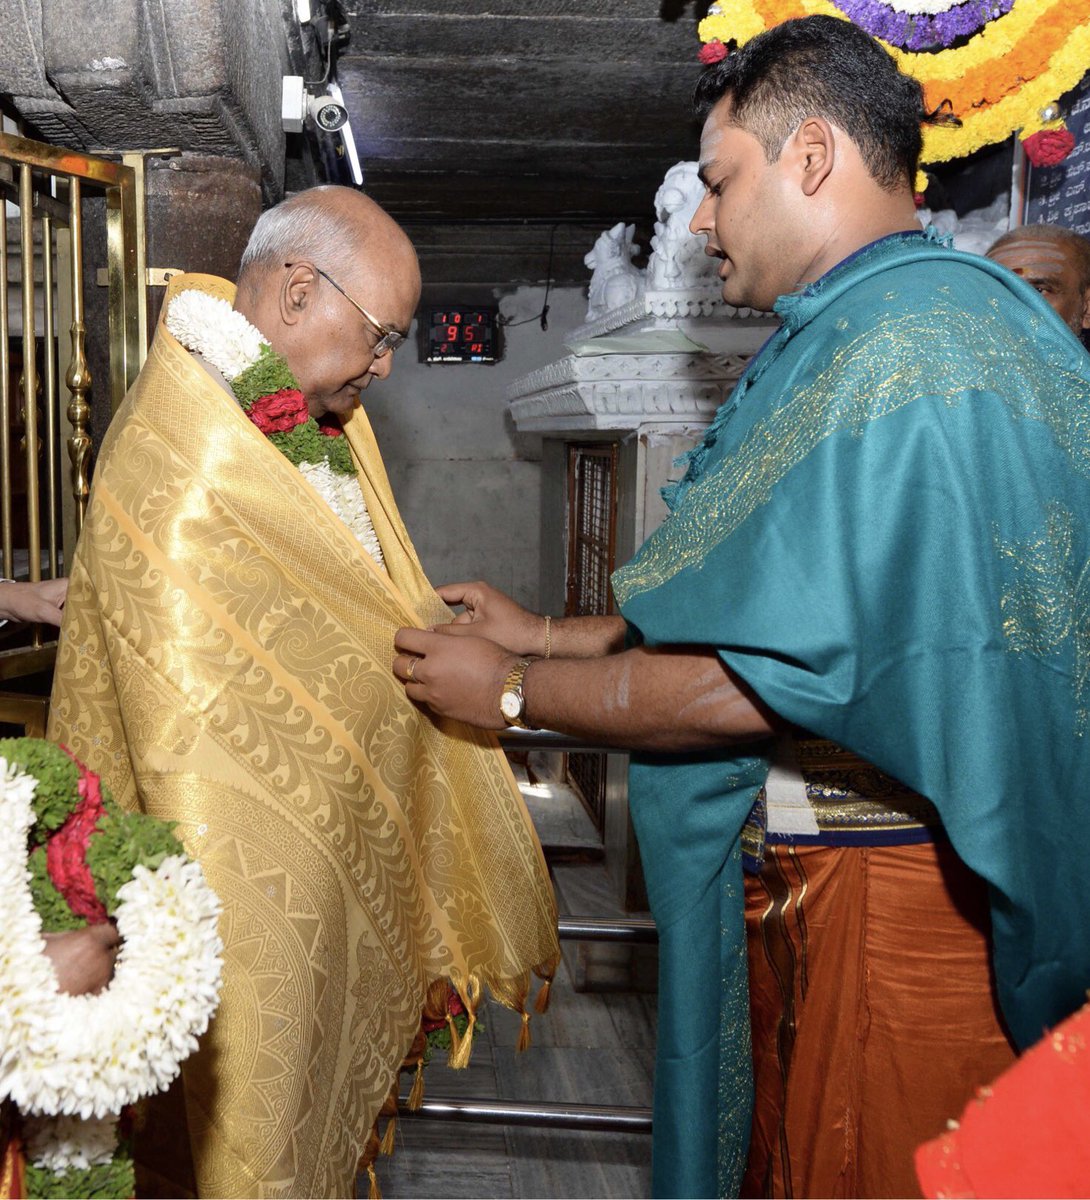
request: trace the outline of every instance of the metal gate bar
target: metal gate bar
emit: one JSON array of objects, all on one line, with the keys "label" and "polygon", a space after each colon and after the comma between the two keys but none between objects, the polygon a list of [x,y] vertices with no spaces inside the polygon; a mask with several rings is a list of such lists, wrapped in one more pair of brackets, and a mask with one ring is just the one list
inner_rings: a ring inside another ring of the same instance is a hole
[{"label": "metal gate bar", "polygon": [[455,1099],[435,1098],[425,1099],[420,1108],[414,1111],[408,1109],[406,1099],[400,1098],[398,1117],[559,1129],[591,1130],[645,1134],[652,1133],[652,1112],[651,1108],[585,1105],[556,1102],[527,1103],[481,1099]]},{"label": "metal gate bar", "polygon": [[646,918],[616,919],[611,920],[587,917],[567,917],[559,919],[558,926],[560,940],[644,943],[657,943],[657,930],[653,920]]}]

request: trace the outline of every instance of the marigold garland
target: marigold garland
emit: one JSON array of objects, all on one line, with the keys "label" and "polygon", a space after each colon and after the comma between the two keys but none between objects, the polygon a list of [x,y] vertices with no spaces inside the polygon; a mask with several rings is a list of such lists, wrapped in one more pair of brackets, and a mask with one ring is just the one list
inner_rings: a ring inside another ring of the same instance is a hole
[{"label": "marigold garland", "polygon": [[[930,110],[946,103],[962,125],[924,126],[923,163],[935,163],[961,157],[1018,133],[1024,140],[1041,131],[1061,129],[1055,102],[1079,82],[1090,63],[1090,6],[1083,0],[963,0],[962,4],[945,0],[719,0],[699,26],[701,41],[742,44],[766,29],[792,18],[820,13],[854,21],[880,40],[904,71],[921,81]],[[1049,139],[1047,152],[1053,157],[1067,141]]]}]

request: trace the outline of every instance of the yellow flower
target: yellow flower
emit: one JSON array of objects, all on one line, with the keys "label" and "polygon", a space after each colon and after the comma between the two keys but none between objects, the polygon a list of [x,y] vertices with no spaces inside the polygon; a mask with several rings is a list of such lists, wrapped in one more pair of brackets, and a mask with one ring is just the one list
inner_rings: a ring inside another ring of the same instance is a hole
[{"label": "yellow flower", "polygon": [[[1090,8],[1081,0],[1014,0],[1009,12],[991,21],[960,46],[929,53],[908,52],[882,42],[903,71],[918,79],[924,87],[928,106],[935,107],[948,101],[962,126],[924,126],[923,162],[932,163],[966,155],[984,146],[998,142],[1021,130],[1023,136],[1053,125],[1042,121],[1040,111],[1079,82],[1090,63]],[[833,0],[718,0],[722,11],[704,19],[697,28],[701,40],[734,41],[741,45],[764,30],[791,18],[818,13],[849,19]]]}]

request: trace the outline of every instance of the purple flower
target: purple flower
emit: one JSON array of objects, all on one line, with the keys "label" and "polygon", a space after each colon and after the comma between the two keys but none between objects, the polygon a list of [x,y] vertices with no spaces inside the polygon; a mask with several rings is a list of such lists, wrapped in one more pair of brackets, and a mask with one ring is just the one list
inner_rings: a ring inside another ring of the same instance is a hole
[{"label": "purple flower", "polygon": [[935,50],[948,47],[957,41],[980,32],[988,23],[1008,12],[1014,0],[965,0],[943,12],[934,14],[913,14],[900,12],[881,0],[834,0],[838,8],[853,22],[870,34],[892,45],[916,52]]}]

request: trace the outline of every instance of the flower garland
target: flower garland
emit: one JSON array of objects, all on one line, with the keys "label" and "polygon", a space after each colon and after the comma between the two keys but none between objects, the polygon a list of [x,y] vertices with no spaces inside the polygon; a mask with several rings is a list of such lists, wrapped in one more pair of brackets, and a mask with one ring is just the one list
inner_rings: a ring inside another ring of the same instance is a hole
[{"label": "flower garland", "polygon": [[1075,141],[1064,127],[1057,101],[1080,81],[1090,63],[1090,8],[1073,0],[718,0],[697,30],[703,43],[740,44],[785,20],[819,13],[850,20],[881,40],[903,71],[921,81],[928,109],[948,108],[961,125],[924,126],[923,163],[935,163],[966,155],[1018,132],[1032,163],[1051,166],[1069,152]]},{"label": "flower garland", "polygon": [[175,296],[166,315],[166,327],[183,346],[200,355],[223,375],[247,416],[299,470],[380,567],[384,565],[381,547],[357,480],[356,469],[340,424],[335,418],[319,422],[310,416],[307,404],[284,357],[274,352],[258,330],[226,301],[191,288]]},{"label": "flower garland", "polygon": [[[30,1161],[26,1179],[30,1195],[132,1196],[132,1161],[126,1144],[118,1145],[118,1114],[137,1100],[167,1088],[197,1043],[218,1003],[222,945],[217,932],[219,901],[205,882],[199,864],[189,860],[168,823],[119,809],[95,775],[57,746],[37,739],[0,739],[0,908],[6,928],[0,948],[0,1098],[12,1100],[22,1116]],[[111,983],[97,995],[63,995],[41,936],[113,918],[122,941]]]}]

